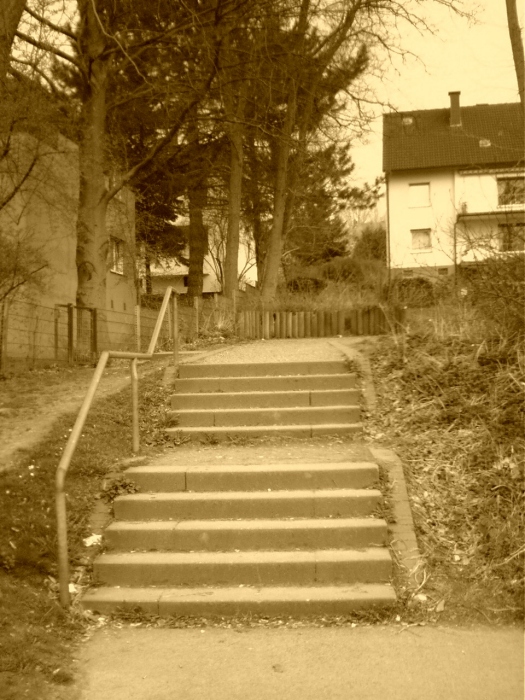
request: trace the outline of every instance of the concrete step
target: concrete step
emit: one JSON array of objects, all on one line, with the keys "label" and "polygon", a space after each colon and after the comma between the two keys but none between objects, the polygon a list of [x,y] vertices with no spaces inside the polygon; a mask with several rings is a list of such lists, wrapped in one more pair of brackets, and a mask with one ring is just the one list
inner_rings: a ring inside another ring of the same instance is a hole
[{"label": "concrete step", "polygon": [[355,389],[333,389],[312,391],[305,390],[289,391],[272,391],[213,393],[193,393],[175,394],[171,400],[172,409],[177,410],[205,409],[252,408],[338,406],[359,404],[359,391]]},{"label": "concrete step", "polygon": [[108,549],[118,551],[134,550],[143,551],[157,550],[186,552],[195,551],[221,551],[250,550],[337,549],[360,548],[385,545],[387,540],[387,525],[384,520],[368,518],[352,518],[346,519],[319,518],[315,519],[285,520],[185,521],[114,522],[105,530],[105,543]]},{"label": "concrete step", "polygon": [[236,364],[232,363],[220,364],[182,364],[179,369],[179,375],[180,379],[211,377],[262,377],[290,375],[342,374],[348,372],[348,366],[345,361],[333,361],[295,362],[275,362],[253,363],[249,364],[243,363]]},{"label": "concrete step", "polygon": [[360,433],[362,429],[361,423],[331,423],[318,425],[283,425],[239,426],[181,427],[167,428],[165,431],[167,435],[177,439],[184,438],[210,442],[232,439],[276,437],[285,437],[308,438],[322,436],[354,435]]},{"label": "concrete step", "polygon": [[346,423],[353,424],[358,422],[360,418],[360,406],[328,406],[316,407],[306,406],[308,407],[280,408],[238,408],[207,410],[188,410],[170,411],[168,419],[171,427],[200,427],[265,426],[274,425],[283,427],[293,425]]},{"label": "concrete step", "polygon": [[266,491],[242,492],[161,493],[133,494],[120,496],[114,502],[115,519],[137,521],[151,520],[254,519],[283,518],[306,518],[331,517],[340,518],[368,516],[379,506],[382,500],[381,492],[374,489],[332,489],[328,490]]},{"label": "concrete step", "polygon": [[330,586],[239,587],[159,588],[101,587],[92,589],[82,598],[82,607],[100,614],[108,614],[119,609],[123,611],[140,609],[147,613],[161,616],[202,617],[207,618],[251,615],[265,617],[278,617],[287,616],[308,618],[318,616],[343,616],[358,611],[391,607],[396,603],[394,588],[387,584],[358,584],[354,585]]},{"label": "concrete step", "polygon": [[[281,376],[209,377],[180,378],[175,380],[174,387],[176,392],[185,393],[201,392],[205,393],[218,392],[228,393],[241,392],[307,391],[339,389],[353,389],[356,385],[356,378],[354,374],[342,373],[341,374],[294,376],[285,375]],[[181,365],[181,367],[188,367],[191,365]]]},{"label": "concrete step", "polygon": [[191,492],[236,491],[265,491],[313,489],[333,489],[346,488],[361,489],[374,486],[379,478],[378,465],[370,462],[330,462],[326,463],[284,463],[241,465],[206,464],[188,465],[183,464],[142,466],[132,467],[126,470],[126,476],[134,482],[143,492],[152,491],[168,492],[187,491]]},{"label": "concrete step", "polygon": [[109,553],[100,555],[94,562],[94,579],[96,583],[104,585],[140,587],[150,586],[292,585],[375,583],[387,583],[391,576],[392,563],[389,552],[386,548],[371,548],[360,550],[274,551],[202,552],[193,553],[155,552]]}]

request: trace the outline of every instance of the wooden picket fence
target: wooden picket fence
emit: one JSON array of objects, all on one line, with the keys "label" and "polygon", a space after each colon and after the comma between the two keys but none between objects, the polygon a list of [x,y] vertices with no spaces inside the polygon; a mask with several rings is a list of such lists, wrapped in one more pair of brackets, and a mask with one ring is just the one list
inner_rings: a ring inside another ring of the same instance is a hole
[{"label": "wooden picket fence", "polygon": [[388,333],[404,322],[404,309],[398,307],[390,309],[387,316],[384,309],[378,306],[357,309],[339,310],[331,312],[327,311],[292,311],[246,310],[239,313],[237,319],[239,336],[246,339],[297,338],[317,338],[350,335],[376,335]]}]

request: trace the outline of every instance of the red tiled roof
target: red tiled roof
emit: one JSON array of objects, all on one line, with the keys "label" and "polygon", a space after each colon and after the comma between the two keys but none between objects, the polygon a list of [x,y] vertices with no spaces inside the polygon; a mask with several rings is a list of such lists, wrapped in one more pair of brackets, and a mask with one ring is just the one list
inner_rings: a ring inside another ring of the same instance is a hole
[{"label": "red tiled roof", "polygon": [[467,106],[461,108],[461,126],[450,127],[450,108],[385,114],[383,122],[383,171],[446,167],[481,167],[524,163],[524,126],[520,103]]}]

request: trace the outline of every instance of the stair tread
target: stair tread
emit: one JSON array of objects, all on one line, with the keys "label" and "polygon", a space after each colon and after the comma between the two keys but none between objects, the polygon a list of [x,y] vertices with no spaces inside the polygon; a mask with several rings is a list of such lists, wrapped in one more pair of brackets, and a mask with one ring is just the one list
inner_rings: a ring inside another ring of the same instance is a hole
[{"label": "stair tread", "polygon": [[232,433],[232,431],[243,432],[247,434],[257,432],[282,434],[286,432],[301,432],[308,431],[309,434],[312,430],[322,428],[325,435],[327,430],[337,431],[344,430],[361,431],[362,423],[327,423],[325,424],[304,424],[276,425],[268,424],[244,426],[211,426],[199,427],[187,426],[167,428],[166,433],[194,433],[211,434],[215,433],[224,434]]},{"label": "stair tread", "polygon": [[377,464],[373,462],[342,462],[306,463],[302,462],[253,464],[218,464],[214,463],[154,465],[143,465],[129,468],[125,473],[131,475],[137,473],[189,473],[222,474],[253,473],[254,475],[262,473],[276,473],[285,472],[290,473],[338,471],[356,471],[372,469],[377,469]]},{"label": "stair tread", "polygon": [[116,497],[120,501],[146,500],[150,501],[161,500],[234,500],[281,499],[287,499],[304,498],[314,496],[318,498],[351,498],[382,495],[378,489],[327,489],[264,491],[218,491],[210,492],[206,491],[180,492],[154,492],[127,494]]},{"label": "stair tread", "polygon": [[269,362],[258,362],[249,364],[243,363],[219,363],[213,364],[197,363],[180,366],[180,378],[207,377],[286,376],[309,376],[313,374],[330,374],[347,373],[347,366],[344,360],[320,360],[315,361]]},{"label": "stair tread", "polygon": [[[248,392],[221,392],[220,396],[232,396],[243,395],[247,393],[257,396],[263,396],[284,394],[289,395],[314,394],[333,394],[337,395],[352,392],[358,393],[357,389],[340,388],[342,389],[310,389],[288,390],[276,391],[260,390],[256,390]],[[195,392],[175,392],[174,395],[178,398],[195,396]],[[218,392],[198,392],[199,397],[216,397]],[[309,378],[317,375],[307,375]],[[339,376],[350,376],[345,374]],[[330,375],[332,377],[339,375]],[[256,377],[258,380],[262,377]]]},{"label": "stair tread", "polygon": [[235,415],[242,415],[248,412],[267,414],[275,413],[277,411],[284,414],[288,413],[290,414],[300,412],[312,413],[317,412],[323,413],[341,409],[345,410],[354,408],[360,406],[357,402],[356,404],[337,404],[322,406],[290,406],[280,407],[281,406],[270,407],[212,408],[200,409],[172,409],[167,413],[191,413],[196,415],[214,413],[231,413]]},{"label": "stair tread", "polygon": [[198,530],[203,529],[210,530],[280,530],[330,529],[353,528],[374,528],[381,529],[386,527],[386,521],[378,518],[306,518],[289,520],[269,519],[252,520],[248,519],[236,520],[191,520],[169,521],[113,521],[106,530],[131,530],[143,528],[150,530]]},{"label": "stair tread", "polygon": [[99,556],[96,562],[97,566],[127,564],[137,566],[160,565],[225,564],[263,564],[333,562],[390,561],[390,552],[385,546],[346,550],[340,549],[292,550],[256,550],[217,552],[202,551],[196,552],[126,552],[104,553]]}]

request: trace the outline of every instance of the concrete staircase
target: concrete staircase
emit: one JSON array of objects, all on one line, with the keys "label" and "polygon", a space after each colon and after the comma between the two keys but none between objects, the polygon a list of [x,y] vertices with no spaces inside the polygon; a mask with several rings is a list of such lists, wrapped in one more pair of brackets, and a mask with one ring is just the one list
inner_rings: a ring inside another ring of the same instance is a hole
[{"label": "concrete staircase", "polygon": [[264,363],[256,364],[182,365],[175,386],[175,393],[172,399],[171,426],[167,431],[174,436],[218,440],[229,438],[268,436],[274,434],[301,437],[309,437],[331,434],[351,434],[360,431],[359,393],[355,387],[355,376],[349,373],[345,363],[338,361],[319,362]]},{"label": "concrete staircase", "polygon": [[[202,463],[178,464],[174,463],[132,467],[125,473],[140,489],[139,493],[121,496],[114,501],[114,521],[105,532],[106,551],[94,561],[94,577],[97,585],[83,597],[83,607],[101,612],[138,608],[157,615],[198,616],[227,616],[249,614],[265,616],[343,615],[353,611],[392,604],[396,597],[389,583],[392,564],[387,544],[387,523],[373,514],[383,501],[378,485],[378,466],[371,462],[348,462],[302,463],[294,461],[254,465]],[[357,395],[352,378],[340,363],[326,363],[321,374],[317,363],[286,364],[283,375],[264,375],[260,365],[251,367],[247,375],[245,365],[183,367],[174,402],[179,422],[176,430],[192,436],[209,435],[272,435],[286,418],[282,433],[307,436],[355,430],[358,425]],[[205,378],[193,376],[203,370]],[[283,372],[282,364],[272,370]]]}]

